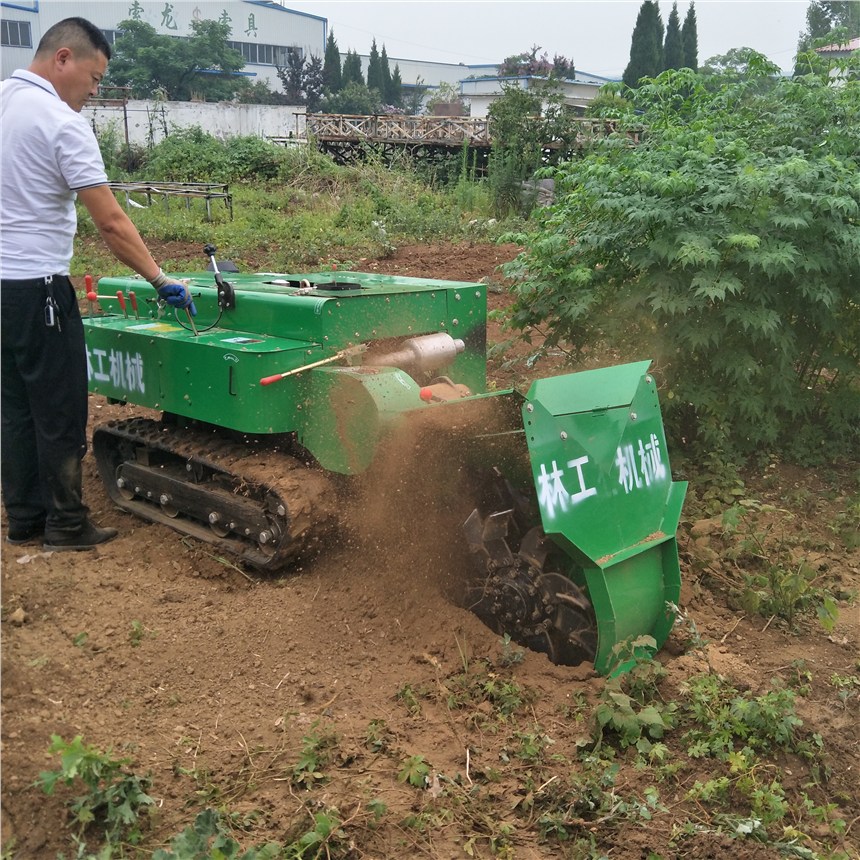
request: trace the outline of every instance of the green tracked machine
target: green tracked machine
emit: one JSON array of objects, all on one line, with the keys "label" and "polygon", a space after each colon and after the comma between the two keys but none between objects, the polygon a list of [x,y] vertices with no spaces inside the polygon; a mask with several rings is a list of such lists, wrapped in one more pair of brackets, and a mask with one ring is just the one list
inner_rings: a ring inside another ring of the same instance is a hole
[{"label": "green tracked machine", "polygon": [[488,391],[486,376],[486,288],[484,284],[347,272],[222,274],[209,245],[210,270],[183,274],[198,310],[197,317],[165,306],[147,282],[127,277],[101,278],[85,319],[90,390],[114,401],[160,410],[160,419],[136,417],[104,423],[93,431],[93,452],[109,495],[120,508],[213,544],[260,571],[278,571],[312,550],[338,527],[338,497],[392,452],[392,440],[405,435],[417,447],[432,439],[429,461],[461,478],[454,497],[429,502],[456,510],[465,474],[472,488],[459,526],[472,571],[463,584],[461,601],[493,629],[563,665],[590,661],[604,675],[618,668],[619,644],[638,640],[659,649],[670,633],[681,584],[675,534],[687,485],[672,481],[655,383],[646,361],[536,380],[524,396],[513,390]]}]

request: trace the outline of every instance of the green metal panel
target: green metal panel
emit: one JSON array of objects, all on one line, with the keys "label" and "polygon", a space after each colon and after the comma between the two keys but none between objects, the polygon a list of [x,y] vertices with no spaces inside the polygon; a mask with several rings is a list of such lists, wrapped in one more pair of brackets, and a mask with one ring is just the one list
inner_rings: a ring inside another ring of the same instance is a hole
[{"label": "green metal panel", "polygon": [[[99,306],[108,314],[86,319],[91,391],[119,400],[128,401],[250,433],[288,433],[301,428],[302,378],[299,374],[272,385],[260,386],[262,378],[295,370],[359,343],[445,331],[465,342],[467,346],[446,371],[477,393],[486,388],[485,332],[486,300],[485,285],[345,272],[335,273],[338,284],[354,282],[359,288],[336,292],[316,288],[334,280],[334,273],[229,275],[236,290],[236,308],[219,313],[213,274],[200,272],[177,276],[187,278],[198,312],[195,323],[200,335],[195,336],[185,315],[168,309],[159,319],[154,288],[137,278],[105,278],[99,281]],[[135,293],[141,318],[123,316],[116,292]]]},{"label": "green metal panel", "polygon": [[395,368],[319,368],[309,372],[303,390],[304,395],[299,440],[314,456],[324,469],[342,474],[359,474],[369,467],[375,456],[380,442],[389,424],[409,411],[422,408],[418,385],[404,372]]},{"label": "green metal panel", "polygon": [[646,372],[650,362],[637,363],[540,380],[532,385],[522,412],[543,528],[583,569],[598,623],[598,654],[595,664],[598,671],[607,672],[613,647],[631,636],[652,635],[660,648],[672,627],[665,608],[667,601],[677,602],[680,583],[675,537],[686,485],[672,482],[655,382]]}]

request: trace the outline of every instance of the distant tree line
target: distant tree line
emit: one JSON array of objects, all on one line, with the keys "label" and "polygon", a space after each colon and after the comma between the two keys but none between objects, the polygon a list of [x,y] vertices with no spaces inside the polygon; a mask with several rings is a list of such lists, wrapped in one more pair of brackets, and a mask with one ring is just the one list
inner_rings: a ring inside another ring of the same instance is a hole
[{"label": "distant tree line", "polygon": [[[385,45],[379,50],[375,37],[372,41],[365,77],[361,58],[356,51],[349,49],[343,59],[333,30],[329,30],[322,67],[323,95],[319,109],[332,113],[372,114],[400,112],[417,113],[427,89],[419,79],[414,87],[404,88],[399,65],[395,64],[392,72]],[[308,104],[310,110],[317,109]]]}]

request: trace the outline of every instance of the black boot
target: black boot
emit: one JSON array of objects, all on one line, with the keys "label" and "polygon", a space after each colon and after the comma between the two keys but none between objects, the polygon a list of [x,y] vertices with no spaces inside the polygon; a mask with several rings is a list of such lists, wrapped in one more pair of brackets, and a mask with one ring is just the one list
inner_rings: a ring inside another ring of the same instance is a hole
[{"label": "black boot", "polygon": [[100,544],[106,543],[116,537],[118,532],[115,528],[102,528],[95,525],[87,518],[80,533],[57,538],[47,539],[43,545],[44,551],[79,551],[93,549]]}]

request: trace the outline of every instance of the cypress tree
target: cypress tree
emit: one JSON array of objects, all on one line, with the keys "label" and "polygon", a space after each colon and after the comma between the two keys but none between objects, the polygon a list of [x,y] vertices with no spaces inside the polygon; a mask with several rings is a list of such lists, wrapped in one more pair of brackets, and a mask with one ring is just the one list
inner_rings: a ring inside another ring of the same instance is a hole
[{"label": "cypress tree", "polygon": [[342,88],[344,88],[350,83],[356,83],[364,85],[364,80],[361,65],[361,59],[356,51],[349,49],[343,64],[342,75]]},{"label": "cypress tree", "polygon": [[645,76],[654,77],[662,71],[662,50],[663,26],[657,3],[652,0],[644,0],[638,14],[631,41],[630,60],[623,74],[623,81],[628,87],[635,88],[638,84],[639,79]]},{"label": "cypress tree", "polygon": [[382,99],[384,96],[384,83],[381,60],[375,38],[372,41],[368,64],[367,77],[367,83],[368,89],[376,89]]},{"label": "cypress tree", "polygon": [[339,92],[343,85],[340,52],[332,30],[330,30],[327,39],[323,65],[323,85],[328,92],[333,93]]},{"label": "cypress tree", "polygon": [[669,18],[664,45],[663,64],[664,69],[681,69],[685,64],[683,45],[677,2],[674,2]]},{"label": "cypress tree", "polygon": [[695,72],[698,68],[698,51],[697,24],[694,3],[691,2],[685,17],[681,32],[683,47],[684,59],[683,66],[691,69]]},{"label": "cypress tree", "polygon": [[385,45],[383,43],[380,59],[382,86],[380,91],[383,102],[387,104],[396,104],[391,98],[392,90],[392,78],[387,54]]},{"label": "cypress tree", "polygon": [[399,107],[403,107],[403,102],[402,79],[399,65],[395,64],[394,71],[391,80],[391,90],[388,98],[388,102],[393,105]]}]

